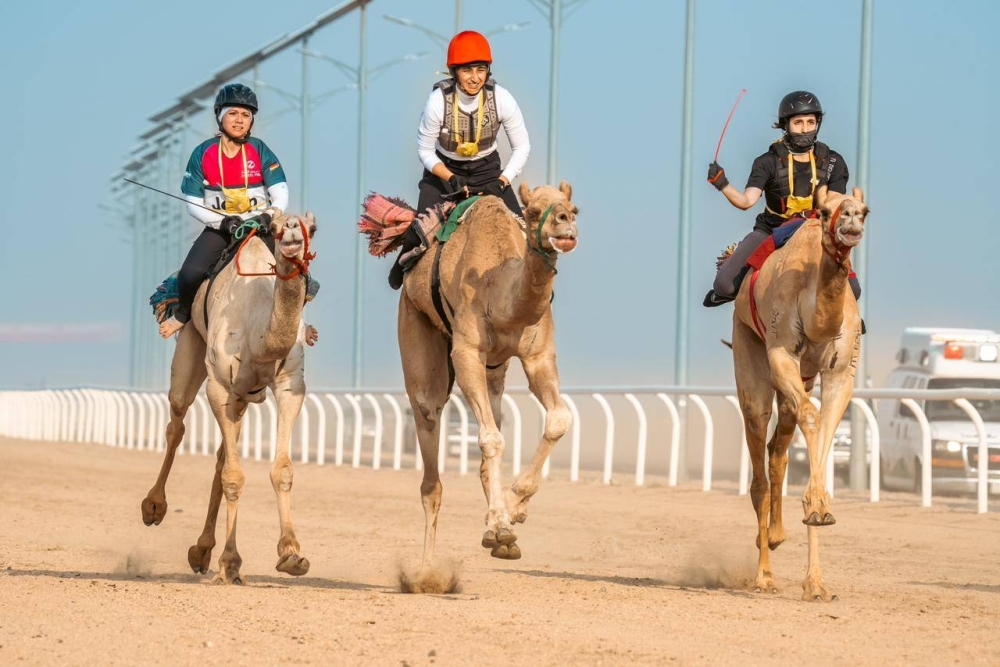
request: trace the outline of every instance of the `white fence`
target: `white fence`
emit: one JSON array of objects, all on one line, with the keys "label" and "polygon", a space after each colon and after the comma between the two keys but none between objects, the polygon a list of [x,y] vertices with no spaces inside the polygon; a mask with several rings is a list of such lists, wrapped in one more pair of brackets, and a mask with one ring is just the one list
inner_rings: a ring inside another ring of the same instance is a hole
[{"label": "white fence", "polygon": [[[688,450],[702,448],[702,489],[709,492],[719,463],[715,458],[719,413],[714,416],[705,399],[727,406],[728,422],[742,434],[742,420],[734,389],[710,387],[640,387],[632,388],[568,388],[562,395],[574,418],[568,439],[570,481],[579,481],[583,455],[582,436],[586,428],[592,457],[604,483],[610,483],[623,458],[634,456],[634,483],[644,485],[650,452],[667,455],[666,476],[671,487],[678,483],[682,439],[680,413],[689,400],[689,435],[700,429],[700,442],[688,441]],[[37,440],[93,442],[130,449],[162,451],[169,409],[166,393],[82,388],[62,390],[0,391],[0,435]],[[308,393],[291,442],[292,460],[339,465],[403,468],[404,463],[420,469],[406,396],[401,390],[374,390],[359,393],[340,391]],[[990,458],[984,421],[969,400],[1000,400],[1000,390],[976,389],[936,390],[866,390],[855,391],[853,401],[868,422],[870,441],[870,500],[878,503],[880,491],[880,430],[872,406],[882,399],[897,399],[915,413],[922,435],[921,503],[930,507],[932,499],[932,442],[930,426],[919,401],[951,401],[969,417],[978,437],[977,468],[977,503],[980,514],[988,510]],[[504,395],[504,428],[514,475],[522,470],[525,438],[533,448],[542,430],[545,409],[530,393],[515,390]],[[468,473],[470,450],[477,456],[475,422],[461,396],[453,395],[444,408],[438,464],[442,471],[456,464],[460,474]],[[277,428],[277,411],[270,397],[262,404],[250,404],[241,433],[241,456],[261,461],[266,452],[273,460]],[[200,394],[186,417],[186,434],[179,453],[213,455],[221,437],[205,396]],[[740,495],[747,494],[750,474],[749,458],[743,434],[737,474]],[[832,495],[835,491],[834,456],[827,460],[827,484]],[[650,418],[668,417],[662,432],[650,437]],[[611,405],[629,406],[635,420],[629,420]],[[551,462],[547,460],[542,475],[549,477]],[[595,425],[604,422],[603,442]],[[599,410],[583,410],[587,402]],[[386,433],[386,422],[391,422],[391,434]],[[451,422],[455,409],[459,423]]]}]

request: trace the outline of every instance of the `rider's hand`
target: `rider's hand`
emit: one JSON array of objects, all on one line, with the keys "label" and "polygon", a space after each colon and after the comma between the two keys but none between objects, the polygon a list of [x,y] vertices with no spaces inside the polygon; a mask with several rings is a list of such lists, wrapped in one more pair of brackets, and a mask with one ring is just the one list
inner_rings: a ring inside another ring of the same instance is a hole
[{"label": "rider's hand", "polygon": [[716,162],[712,162],[709,167],[707,179],[709,183],[713,185],[717,190],[722,191],[729,183],[723,168]]},{"label": "rider's hand", "polygon": [[508,186],[506,182],[501,179],[496,180],[491,182],[484,186],[482,190],[483,194],[496,196],[498,197],[502,197],[504,192]]},{"label": "rider's hand", "polygon": [[453,173],[446,183],[447,189],[449,193],[456,193],[467,188],[467,182],[465,178]]},{"label": "rider's hand", "polygon": [[220,224],[220,231],[232,236],[236,229],[244,222],[240,216],[232,215],[227,215],[222,220]]}]

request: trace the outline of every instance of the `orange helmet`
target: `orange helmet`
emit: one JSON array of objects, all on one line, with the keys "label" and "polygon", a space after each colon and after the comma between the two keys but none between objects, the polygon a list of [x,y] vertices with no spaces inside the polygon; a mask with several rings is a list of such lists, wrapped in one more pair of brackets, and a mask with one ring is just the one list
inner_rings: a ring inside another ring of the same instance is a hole
[{"label": "orange helmet", "polygon": [[454,36],[448,46],[447,59],[447,64],[449,68],[477,62],[492,63],[492,56],[489,43],[485,36],[475,31],[463,31]]}]

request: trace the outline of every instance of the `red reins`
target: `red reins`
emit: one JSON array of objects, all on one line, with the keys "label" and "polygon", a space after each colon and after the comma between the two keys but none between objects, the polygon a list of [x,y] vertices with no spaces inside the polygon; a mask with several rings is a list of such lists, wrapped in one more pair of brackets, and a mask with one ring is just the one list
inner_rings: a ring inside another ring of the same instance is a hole
[{"label": "red reins", "polygon": [[[264,272],[243,272],[240,266],[240,255],[247,244],[257,233],[258,229],[254,228],[238,248],[235,258],[236,269],[239,276],[253,277],[258,276],[275,276],[283,281],[287,281],[308,272],[309,263],[316,257],[315,253],[309,253],[309,235],[304,221],[300,221],[300,228],[302,232],[304,241],[304,251],[302,260],[292,257],[285,257],[285,259],[295,265],[296,269],[285,275],[278,273],[276,264],[270,264],[270,271]],[[275,240],[280,242],[284,233],[284,228],[280,233],[275,236]]]}]

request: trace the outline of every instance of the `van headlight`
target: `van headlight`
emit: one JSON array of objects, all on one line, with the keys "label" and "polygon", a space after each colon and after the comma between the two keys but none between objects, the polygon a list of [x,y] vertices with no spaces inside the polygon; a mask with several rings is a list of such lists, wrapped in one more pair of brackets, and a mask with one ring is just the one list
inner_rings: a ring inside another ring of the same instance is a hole
[{"label": "van headlight", "polygon": [[986,362],[996,362],[998,359],[998,346],[993,344],[983,344],[985,345],[980,345],[978,353],[979,361]]},{"label": "van headlight", "polygon": [[956,454],[960,453],[962,449],[962,445],[960,442],[952,440],[935,440],[933,443],[933,450],[936,452],[942,453],[946,452],[950,454]]}]

